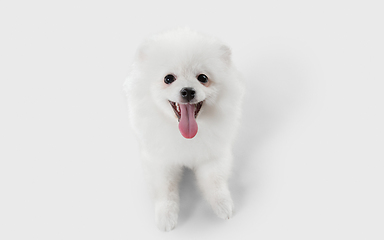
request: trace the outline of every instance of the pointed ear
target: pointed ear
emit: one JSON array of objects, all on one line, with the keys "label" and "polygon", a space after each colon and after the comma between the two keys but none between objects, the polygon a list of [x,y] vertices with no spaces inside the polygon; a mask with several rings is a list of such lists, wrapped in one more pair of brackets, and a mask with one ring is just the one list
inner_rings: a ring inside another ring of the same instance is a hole
[{"label": "pointed ear", "polygon": [[149,46],[147,45],[150,45],[146,42],[142,44],[138,49],[136,55],[136,59],[137,61],[142,62],[146,60],[147,58],[147,54]]},{"label": "pointed ear", "polygon": [[137,52],[136,59],[140,62],[146,61],[145,60],[147,57],[145,50],[142,45],[138,50]]},{"label": "pointed ear", "polygon": [[231,61],[231,56],[232,54],[230,48],[225,45],[223,45],[220,47],[220,51],[222,52],[221,58],[222,56],[222,58],[226,63],[230,63]]}]

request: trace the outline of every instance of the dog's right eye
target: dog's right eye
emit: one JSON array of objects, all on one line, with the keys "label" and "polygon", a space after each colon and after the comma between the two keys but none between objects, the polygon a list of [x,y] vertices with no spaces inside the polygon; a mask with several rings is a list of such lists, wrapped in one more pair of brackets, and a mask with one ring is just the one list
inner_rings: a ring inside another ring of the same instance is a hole
[{"label": "dog's right eye", "polygon": [[174,76],[170,74],[168,76],[167,74],[164,78],[164,81],[166,84],[170,84],[175,81],[175,76]]}]

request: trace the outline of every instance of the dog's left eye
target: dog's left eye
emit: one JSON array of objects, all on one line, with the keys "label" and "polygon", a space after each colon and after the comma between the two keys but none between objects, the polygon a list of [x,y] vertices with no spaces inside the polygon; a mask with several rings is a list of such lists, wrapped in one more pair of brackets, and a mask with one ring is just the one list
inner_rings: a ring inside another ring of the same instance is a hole
[{"label": "dog's left eye", "polygon": [[207,83],[208,82],[208,78],[205,74],[201,74],[197,76],[197,79],[202,83]]}]

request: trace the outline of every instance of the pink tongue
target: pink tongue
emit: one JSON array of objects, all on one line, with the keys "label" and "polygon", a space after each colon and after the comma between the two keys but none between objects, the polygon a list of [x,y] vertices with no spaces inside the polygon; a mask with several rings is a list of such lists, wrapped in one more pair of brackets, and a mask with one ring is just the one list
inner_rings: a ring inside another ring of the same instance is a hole
[{"label": "pink tongue", "polygon": [[181,112],[181,115],[179,123],[179,129],[182,135],[186,138],[192,138],[197,134],[198,128],[194,115],[195,115],[195,105],[193,104],[179,104]]}]

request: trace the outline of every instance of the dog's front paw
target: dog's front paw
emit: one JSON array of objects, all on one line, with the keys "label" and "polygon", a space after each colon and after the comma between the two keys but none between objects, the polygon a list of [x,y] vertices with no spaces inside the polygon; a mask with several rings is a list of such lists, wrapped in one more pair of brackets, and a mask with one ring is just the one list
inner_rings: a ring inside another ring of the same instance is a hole
[{"label": "dog's front paw", "polygon": [[178,203],[174,201],[162,201],[156,203],[155,216],[156,223],[158,228],[163,231],[169,231],[175,228],[177,224],[179,208]]},{"label": "dog's front paw", "polygon": [[215,202],[212,206],[213,210],[217,216],[223,219],[229,219],[231,218],[233,214],[233,210],[234,206],[231,198],[230,197],[228,198],[223,198],[215,201]]}]

